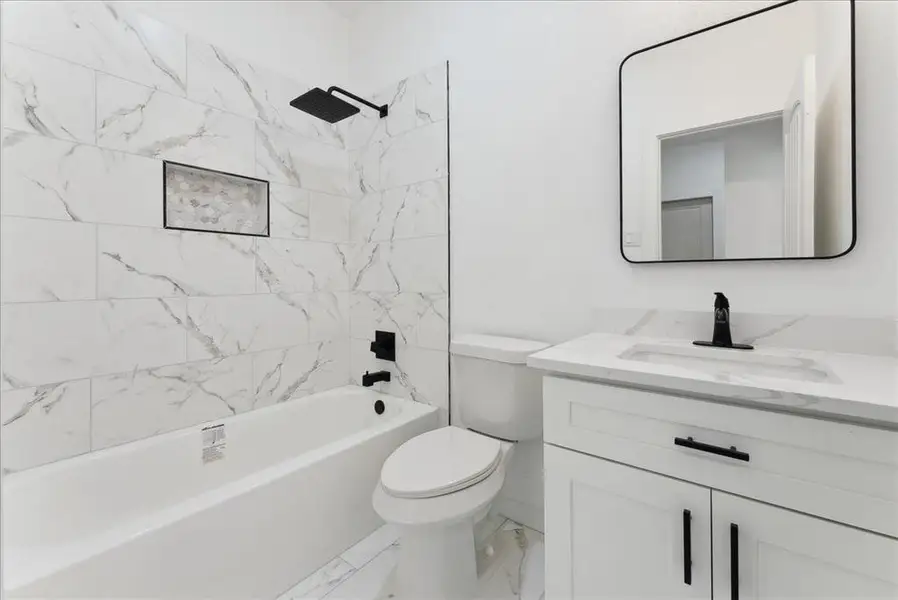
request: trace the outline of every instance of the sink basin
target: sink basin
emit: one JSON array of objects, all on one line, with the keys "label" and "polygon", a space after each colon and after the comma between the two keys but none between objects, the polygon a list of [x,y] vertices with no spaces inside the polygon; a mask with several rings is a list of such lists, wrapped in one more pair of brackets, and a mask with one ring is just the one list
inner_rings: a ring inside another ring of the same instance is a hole
[{"label": "sink basin", "polygon": [[741,351],[735,350],[654,344],[636,344],[619,355],[620,359],[681,367],[700,371],[715,375],[738,375],[768,377],[798,381],[839,383],[836,377],[824,366],[810,359],[764,355],[755,351]]}]

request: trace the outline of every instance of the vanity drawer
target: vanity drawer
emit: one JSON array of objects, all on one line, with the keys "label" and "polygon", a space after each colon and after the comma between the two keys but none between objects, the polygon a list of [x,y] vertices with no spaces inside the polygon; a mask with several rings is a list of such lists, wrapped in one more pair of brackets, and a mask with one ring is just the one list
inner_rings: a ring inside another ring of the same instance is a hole
[{"label": "vanity drawer", "polygon": [[545,442],[866,529],[898,537],[898,432],[847,424],[593,382],[554,377],[544,377],[544,436]]}]

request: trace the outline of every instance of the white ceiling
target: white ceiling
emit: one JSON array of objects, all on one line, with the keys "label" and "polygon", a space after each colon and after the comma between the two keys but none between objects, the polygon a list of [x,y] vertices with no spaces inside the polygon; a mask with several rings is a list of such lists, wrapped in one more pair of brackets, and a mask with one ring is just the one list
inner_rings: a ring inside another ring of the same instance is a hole
[{"label": "white ceiling", "polygon": [[356,0],[324,0],[327,5],[340,14],[348,19],[354,19],[366,4],[370,4],[371,2]]}]

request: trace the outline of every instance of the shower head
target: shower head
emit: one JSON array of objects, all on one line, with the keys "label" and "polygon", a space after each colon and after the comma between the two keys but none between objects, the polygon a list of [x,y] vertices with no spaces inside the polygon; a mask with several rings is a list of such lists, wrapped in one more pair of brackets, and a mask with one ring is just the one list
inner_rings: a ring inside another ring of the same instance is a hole
[{"label": "shower head", "polygon": [[330,123],[335,123],[361,112],[359,108],[319,88],[313,88],[290,102],[291,106]]},{"label": "shower head", "polygon": [[320,88],[314,88],[292,100],[290,105],[306,113],[332,124],[343,120],[360,112],[359,108],[334,95],[334,92],[338,92],[378,111],[382,119],[388,115],[388,105],[378,106],[333,85],[326,92]]}]

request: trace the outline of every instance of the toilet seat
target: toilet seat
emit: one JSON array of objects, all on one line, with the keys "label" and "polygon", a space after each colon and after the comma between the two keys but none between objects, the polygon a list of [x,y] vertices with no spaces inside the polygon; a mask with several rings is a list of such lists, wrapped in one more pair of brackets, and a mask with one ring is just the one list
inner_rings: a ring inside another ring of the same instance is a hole
[{"label": "toilet seat", "polygon": [[385,461],[381,474],[381,486],[386,493],[395,498],[420,499],[440,497],[469,488],[489,477],[498,467],[502,459],[502,446],[498,440],[457,427],[449,426],[427,432],[405,442]]}]

